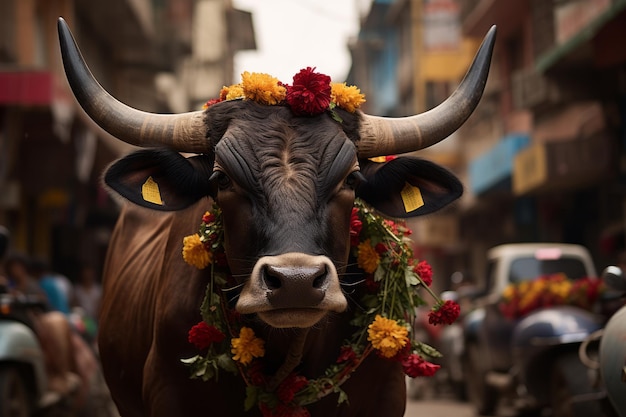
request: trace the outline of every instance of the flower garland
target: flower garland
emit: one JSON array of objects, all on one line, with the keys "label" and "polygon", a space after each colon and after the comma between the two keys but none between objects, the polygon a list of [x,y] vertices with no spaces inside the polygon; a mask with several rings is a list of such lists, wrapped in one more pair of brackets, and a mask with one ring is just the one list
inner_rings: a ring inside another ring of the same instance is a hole
[{"label": "flower garland", "polygon": [[595,278],[585,277],[574,281],[569,280],[563,272],[539,277],[533,280],[524,281],[507,286],[504,291],[499,306],[500,310],[504,316],[513,319],[520,318],[537,309],[547,307],[559,305],[573,305],[590,311],[604,288],[602,280]]},{"label": "flower garland", "polygon": [[242,83],[222,87],[219,98],[207,101],[204,105],[204,109],[222,101],[241,99],[254,101],[261,104],[270,105],[288,105],[294,114],[300,116],[311,116],[321,114],[328,110],[334,119],[341,122],[341,118],[333,111],[336,106],[351,113],[355,112],[365,100],[364,96],[356,86],[348,86],[344,83],[332,83],[329,76],[315,72],[315,68],[308,67],[298,72],[293,78],[293,83],[289,85],[283,83],[271,75],[259,73],[242,72]]},{"label": "flower garland", "polygon": [[330,365],[320,377],[311,380],[292,371],[281,381],[272,381],[263,371],[264,341],[256,336],[253,329],[244,325],[237,312],[229,308],[223,294],[228,291],[227,286],[233,284],[223,246],[223,230],[220,209],[215,204],[212,211],[204,214],[198,233],[184,238],[182,255],[187,263],[201,269],[210,267],[210,279],[201,308],[202,321],[192,327],[187,337],[202,353],[181,361],[191,368],[191,377],[205,380],[218,379],[219,369],[240,374],[247,385],[245,410],[257,405],[265,417],[286,416],[310,416],[305,407],[331,393],[339,393],[338,403],[348,400],[340,386],[372,351],[383,358],[401,363],[405,373],[411,377],[434,375],[440,366],[423,359],[441,356],[434,348],[416,339],[412,325],[417,307],[426,304],[419,293],[422,288],[436,301],[428,316],[431,324],[451,324],[459,315],[459,305],[452,301],[442,301],[429,287],[432,281],[432,270],[427,262],[415,260],[407,237],[412,233],[404,224],[384,219],[357,198],[352,211],[350,227],[351,253],[364,276],[364,290],[352,321],[356,331],[342,344],[337,361]]}]

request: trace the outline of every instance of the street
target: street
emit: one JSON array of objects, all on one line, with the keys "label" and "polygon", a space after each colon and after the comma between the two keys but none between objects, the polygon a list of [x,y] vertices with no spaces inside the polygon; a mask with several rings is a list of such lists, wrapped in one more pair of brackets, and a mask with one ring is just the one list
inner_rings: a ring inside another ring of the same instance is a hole
[{"label": "street", "polygon": [[405,415],[405,417],[421,417],[425,416],[432,417],[475,417],[474,409],[469,403],[461,402],[452,399],[442,398],[440,399],[408,400]]}]

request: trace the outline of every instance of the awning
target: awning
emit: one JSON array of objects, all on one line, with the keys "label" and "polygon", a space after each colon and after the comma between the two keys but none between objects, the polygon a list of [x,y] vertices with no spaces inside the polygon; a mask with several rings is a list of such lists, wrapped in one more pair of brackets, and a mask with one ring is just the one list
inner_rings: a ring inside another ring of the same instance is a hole
[{"label": "awning", "polygon": [[556,46],[537,59],[535,67],[538,72],[544,72],[594,38],[603,27],[620,13],[626,9],[626,0],[614,0],[604,11],[582,28],[574,35],[561,44]]},{"label": "awning", "polygon": [[588,138],[549,142],[537,143],[519,152],[514,161],[514,169],[512,181],[513,191],[516,196],[543,193],[576,188],[581,188],[592,185],[610,174],[614,166],[612,159],[614,138],[608,132],[602,132]]},{"label": "awning", "polygon": [[0,105],[20,105],[24,106],[37,105],[49,105],[53,97],[53,76],[52,72],[46,71],[16,71],[14,72],[0,72]]},{"label": "awning", "polygon": [[489,151],[470,162],[469,169],[469,178],[470,186],[474,194],[477,195],[484,193],[510,179],[513,171],[513,163],[515,155],[528,145],[530,141],[528,134],[511,134],[504,137]]}]

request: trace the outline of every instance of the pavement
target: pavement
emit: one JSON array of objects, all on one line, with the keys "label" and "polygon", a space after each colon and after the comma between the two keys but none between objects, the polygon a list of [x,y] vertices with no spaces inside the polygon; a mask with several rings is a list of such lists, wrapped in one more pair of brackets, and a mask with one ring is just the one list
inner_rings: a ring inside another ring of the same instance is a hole
[{"label": "pavement", "polygon": [[408,400],[405,415],[405,417],[476,417],[473,407],[468,403],[455,401],[454,399],[444,399]]}]

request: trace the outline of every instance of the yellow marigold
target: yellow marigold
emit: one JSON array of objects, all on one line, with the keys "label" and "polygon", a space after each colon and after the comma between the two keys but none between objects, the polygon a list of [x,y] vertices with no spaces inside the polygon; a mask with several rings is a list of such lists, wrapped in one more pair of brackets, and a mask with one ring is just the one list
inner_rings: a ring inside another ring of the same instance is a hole
[{"label": "yellow marigold", "polygon": [[261,73],[251,73],[246,71],[242,73],[242,85],[245,98],[255,101],[262,104],[271,105],[276,105],[285,99],[286,93],[286,89],[284,86],[280,85],[278,79],[267,74]]},{"label": "yellow marigold", "polygon": [[385,318],[379,315],[378,314],[368,328],[368,339],[372,344],[373,347],[380,351],[381,355],[387,358],[390,358],[396,355],[408,342],[408,329],[405,327],[400,325],[394,320]]},{"label": "yellow marigold", "polygon": [[241,84],[234,84],[230,86],[224,86],[220,91],[220,100],[231,100],[244,97],[244,92],[243,88]]},{"label": "yellow marigold", "polygon": [[358,251],[357,260],[358,266],[368,273],[374,273],[379,265],[380,259],[379,255],[372,246],[370,238],[358,245]]},{"label": "yellow marigold", "polygon": [[503,298],[506,300],[510,300],[514,297],[516,292],[515,288],[516,287],[512,284],[506,287],[503,292]]},{"label": "yellow marigold", "polygon": [[200,269],[207,267],[212,261],[212,256],[204,247],[198,234],[194,234],[183,238],[183,247],[182,252],[183,258],[187,263]]},{"label": "yellow marigold", "polygon": [[354,112],[360,105],[366,101],[364,96],[356,86],[347,86],[346,83],[331,83],[331,101],[334,102],[338,106],[349,112]]},{"label": "yellow marigold", "polygon": [[231,341],[231,352],[234,354],[233,359],[245,365],[250,363],[254,357],[260,357],[264,356],[264,342],[262,339],[255,337],[254,331],[250,328],[246,327],[241,327],[239,338],[233,338]]}]

